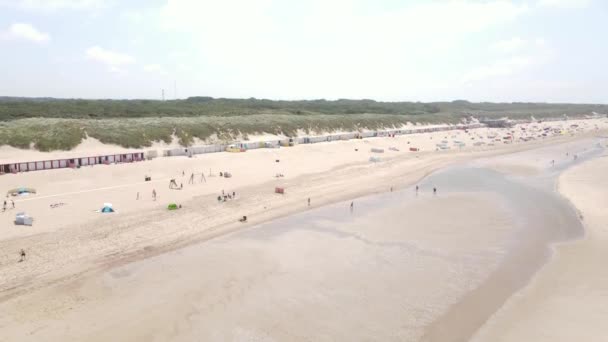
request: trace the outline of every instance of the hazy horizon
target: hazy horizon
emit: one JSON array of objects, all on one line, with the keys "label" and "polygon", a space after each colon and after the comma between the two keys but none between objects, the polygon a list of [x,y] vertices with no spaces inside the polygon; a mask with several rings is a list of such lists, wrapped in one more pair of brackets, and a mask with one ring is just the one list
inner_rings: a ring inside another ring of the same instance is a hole
[{"label": "hazy horizon", "polygon": [[[452,103],[462,101],[474,104],[479,103],[504,104],[537,104],[560,105],[566,105],[570,104],[577,105],[604,105],[608,103],[569,102],[555,102],[539,101],[533,102],[511,101],[494,102],[492,101],[471,101],[464,99],[444,100],[430,101],[390,100],[386,101],[367,98],[339,98],[335,99],[319,98],[304,98],[282,99],[247,97],[240,98],[234,97],[211,97],[215,100],[247,100],[249,99],[271,101],[291,101],[295,102],[302,101],[325,101],[329,102],[342,101],[370,101],[386,103]],[[74,97],[57,97],[41,96],[37,97],[23,96],[8,96],[0,94],[0,99],[6,99],[41,100],[47,99],[52,100],[76,100],[99,101],[163,101],[161,98],[96,98]],[[182,101],[197,97],[209,97],[204,95],[194,95],[186,98],[166,98],[164,101]]]},{"label": "hazy horizon", "polygon": [[405,4],[394,0],[319,1],[231,0],[219,3],[209,0],[134,0],[127,3],[116,0],[0,0],[0,46],[2,52],[0,95],[10,97],[42,97],[88,99],[160,99],[163,88],[167,99],[207,96],[218,98],[249,98],[281,100],[350,99],[371,99],[384,102],[449,102],[459,99],[475,102],[511,103],[516,102],[594,104],[608,104],[602,85],[608,83],[608,47],[598,41],[608,30],[602,23],[608,22],[608,3],[597,0],[499,0],[409,1]]}]

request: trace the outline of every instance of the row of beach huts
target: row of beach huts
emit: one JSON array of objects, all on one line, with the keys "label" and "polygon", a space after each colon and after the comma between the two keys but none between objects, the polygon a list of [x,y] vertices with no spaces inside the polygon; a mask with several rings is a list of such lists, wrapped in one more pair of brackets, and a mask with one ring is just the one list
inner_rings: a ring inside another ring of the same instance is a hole
[{"label": "row of beach huts", "polygon": [[308,136],[278,139],[274,140],[250,142],[246,141],[236,142],[228,144],[220,144],[178,148],[168,149],[162,151],[163,157],[178,156],[191,156],[199,154],[211,153],[228,151],[229,152],[238,152],[255,149],[264,148],[278,148],[282,146],[292,146],[298,144],[309,144],[336,141],[379,137],[383,137],[430,132],[444,131],[460,129],[460,130],[484,127],[485,125],[477,123],[471,124],[446,125],[436,126],[423,126],[404,129],[385,130],[358,132],[352,132],[331,134],[315,136]]},{"label": "row of beach huts", "polygon": [[[162,151],[162,157],[181,156],[190,156],[201,154],[221,152],[238,152],[262,148],[278,148],[282,146],[292,146],[298,144],[309,144],[345,140],[392,136],[440,131],[472,129],[485,126],[479,123],[468,124],[432,126],[418,126],[410,128],[387,130],[341,133],[313,136],[307,136],[255,142],[242,141],[229,144],[219,144],[167,149]],[[158,157],[158,151],[154,150],[138,151],[115,154],[69,157],[56,159],[33,161],[0,161],[0,175],[4,174],[64,168],[75,168],[103,164],[130,163]]]}]

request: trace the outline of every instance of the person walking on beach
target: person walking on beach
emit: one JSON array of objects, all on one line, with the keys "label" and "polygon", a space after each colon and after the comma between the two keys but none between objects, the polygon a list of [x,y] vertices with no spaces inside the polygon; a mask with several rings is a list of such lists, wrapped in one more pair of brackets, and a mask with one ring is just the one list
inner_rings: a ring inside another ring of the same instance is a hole
[{"label": "person walking on beach", "polygon": [[20,252],[20,258],[19,262],[21,262],[25,261],[26,255],[25,251],[23,250],[25,249],[21,249]]},{"label": "person walking on beach", "polygon": [[433,194],[436,195],[437,194],[437,190],[435,186],[433,189]]},{"label": "person walking on beach", "polygon": [[308,202],[308,206],[309,208],[311,204],[311,200],[309,197],[307,201]]},{"label": "person walking on beach", "polygon": [[155,190],[156,189],[153,189],[152,194],[153,200],[156,201],[157,194]]},{"label": "person walking on beach", "polygon": [[15,209],[15,204],[13,200],[11,200],[12,209]]},{"label": "person walking on beach", "polygon": [[139,200],[139,192],[137,192],[136,199],[137,200]]},{"label": "person walking on beach", "polygon": [[194,173],[192,173],[190,178],[188,184],[194,184]]},{"label": "person walking on beach", "polygon": [[417,184],[415,188],[416,193],[417,195],[419,191],[419,187]]},{"label": "person walking on beach", "polygon": [[351,202],[350,205],[350,212],[352,213],[354,209],[354,202]]}]

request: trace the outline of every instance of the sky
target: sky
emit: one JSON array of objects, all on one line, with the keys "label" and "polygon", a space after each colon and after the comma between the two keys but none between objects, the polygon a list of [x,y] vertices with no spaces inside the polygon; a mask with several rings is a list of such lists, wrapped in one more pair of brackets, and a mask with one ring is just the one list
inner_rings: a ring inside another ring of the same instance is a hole
[{"label": "sky", "polygon": [[135,98],[160,99],[164,88],[166,99],[206,96],[235,98],[302,99],[373,99],[383,101],[446,101],[465,99],[470,101],[608,103],[608,94],[605,90],[608,83],[608,0],[426,0],[292,0],[0,0],[0,96],[83,98]]}]

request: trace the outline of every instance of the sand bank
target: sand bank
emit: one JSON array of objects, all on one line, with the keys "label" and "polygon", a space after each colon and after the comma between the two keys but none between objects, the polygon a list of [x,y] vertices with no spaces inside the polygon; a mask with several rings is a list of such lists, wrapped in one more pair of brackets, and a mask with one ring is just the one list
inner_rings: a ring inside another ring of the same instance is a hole
[{"label": "sand bank", "polygon": [[535,277],[531,284],[511,298],[504,308],[500,310],[476,336],[474,341],[607,341],[605,322],[608,318],[608,313],[606,309],[608,294],[608,272],[606,272],[606,260],[608,260],[608,215],[606,211],[608,204],[608,158],[603,157],[592,160],[568,170],[560,177],[559,190],[579,211],[586,230],[586,235],[578,241],[556,245],[554,257]]}]

